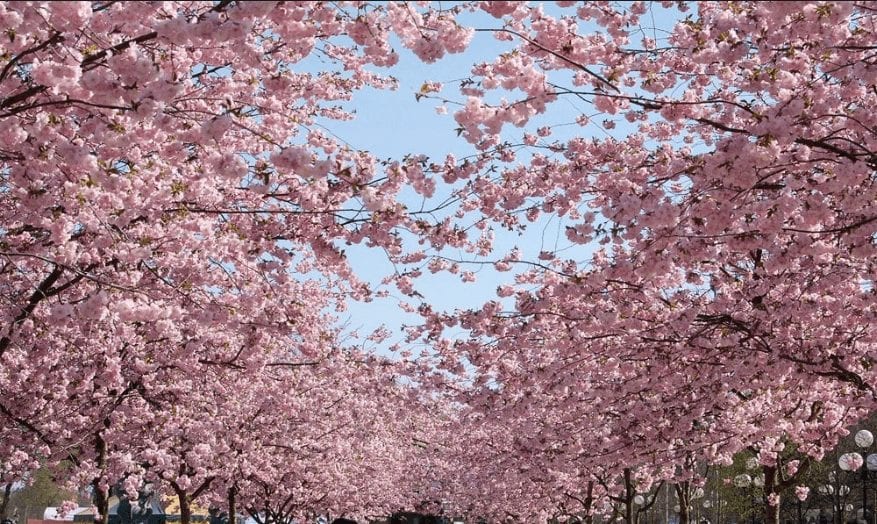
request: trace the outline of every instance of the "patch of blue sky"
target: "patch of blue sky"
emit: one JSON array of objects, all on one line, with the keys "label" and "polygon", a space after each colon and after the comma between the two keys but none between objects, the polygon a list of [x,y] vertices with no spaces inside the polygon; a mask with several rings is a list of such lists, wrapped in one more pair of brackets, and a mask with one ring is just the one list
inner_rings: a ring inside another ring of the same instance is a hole
[{"label": "patch of blue sky", "polygon": [[[498,41],[490,32],[477,32],[466,53],[447,56],[435,64],[424,64],[396,43],[401,62],[391,73],[398,79],[398,89],[394,91],[367,89],[355,94],[349,107],[357,112],[353,121],[324,123],[327,128],[354,148],[373,152],[380,157],[398,158],[413,152],[426,154],[439,163],[449,152],[458,158],[476,154],[475,149],[456,135],[457,124],[451,115],[436,114],[437,100],[416,97],[425,81],[436,81],[445,85],[443,96],[454,98],[455,84],[468,77],[473,63],[492,59],[515,46],[518,42]],[[462,261],[462,269],[476,272],[477,281],[464,284],[458,276],[445,273],[432,274],[427,271],[417,281],[417,289],[423,296],[423,301],[438,310],[448,311],[480,307],[485,301],[498,299],[495,293],[498,286],[513,283],[515,274],[529,267],[523,264],[510,272],[497,272],[490,262],[499,258],[497,254],[487,259],[457,250],[445,250],[438,255]],[[545,142],[562,141],[577,137],[622,137],[634,130],[620,114],[611,118],[617,126],[611,131],[602,125],[603,118],[590,105],[590,98],[569,95],[551,105],[548,111],[531,119],[525,130],[530,131],[542,126],[550,126],[554,134]],[[566,239],[565,229],[570,223],[567,218],[545,213],[522,232],[510,232],[495,228],[497,253],[504,253],[517,246],[522,252],[524,260],[537,260],[541,251],[556,252],[567,258],[588,260],[596,245],[574,245]],[[394,342],[403,341],[403,324],[419,324],[420,318],[398,310],[398,302],[409,302],[408,298],[391,293],[390,298],[366,303],[351,301],[345,324],[366,333],[379,325],[385,325],[394,335]],[[381,278],[398,270],[384,256],[365,246],[345,246],[350,261],[360,276],[376,286]],[[662,25],[664,29],[643,29],[644,34],[660,42],[667,30],[678,20],[677,13],[662,10],[653,25]],[[469,14],[464,22],[474,27],[499,27],[497,20],[484,14]],[[559,85],[572,86],[572,70],[549,71],[551,81]],[[520,143],[525,129],[505,127],[502,137],[510,143]],[[424,206],[423,198],[409,190],[402,194],[402,200],[412,209]],[[501,97],[512,99],[522,94],[496,91],[487,94],[486,101],[497,104]],[[575,121],[580,114],[587,114],[593,123],[582,129]],[[593,25],[580,23],[580,32],[597,31]],[[526,162],[532,153],[522,149],[518,162]],[[556,158],[563,153],[540,149],[540,153]],[[438,198],[446,197],[453,188],[446,186]],[[545,7],[553,15],[554,7]],[[465,337],[465,330],[456,333]]]}]

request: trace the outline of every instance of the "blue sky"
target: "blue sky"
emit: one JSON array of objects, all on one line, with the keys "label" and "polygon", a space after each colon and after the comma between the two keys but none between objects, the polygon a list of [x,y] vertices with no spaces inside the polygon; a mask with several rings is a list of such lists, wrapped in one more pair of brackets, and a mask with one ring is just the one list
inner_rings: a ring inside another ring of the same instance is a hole
[{"label": "blue sky", "polygon": [[[380,158],[399,158],[409,153],[423,153],[440,162],[450,152],[459,158],[474,153],[473,148],[457,136],[452,105],[445,116],[437,114],[435,109],[439,102],[431,99],[416,100],[415,95],[425,81],[436,81],[445,84],[442,95],[452,99],[460,99],[456,82],[468,76],[472,65],[477,62],[491,59],[516,44],[496,40],[491,33],[477,32],[466,53],[446,56],[435,64],[424,64],[395,41],[394,47],[400,55],[399,64],[387,72],[399,80],[399,90],[385,91],[369,89],[356,93],[347,108],[356,110],[356,119],[346,122],[326,122],[326,128],[354,148],[369,151]],[[501,284],[512,283],[515,271],[500,274],[489,265],[474,264],[464,268],[477,272],[477,282],[464,284],[454,275],[425,273],[416,283],[417,289],[435,309],[447,311],[477,307],[488,300],[496,299],[495,290]],[[404,313],[398,307],[398,301],[408,299],[391,288],[389,298],[376,300],[370,303],[350,302],[349,310],[339,315],[346,331],[357,329],[362,337],[382,324],[394,334],[380,349],[405,339],[400,327],[405,323],[418,323],[418,317]],[[549,140],[568,138],[576,134],[606,136],[599,123],[583,128],[572,124],[580,114],[595,114],[595,110],[582,100],[566,97],[553,104],[547,113],[536,118],[525,129],[506,128],[503,135],[511,141],[519,142],[525,130],[531,132],[541,125],[552,125],[554,132]],[[564,233],[564,224],[556,217],[546,217],[530,225],[523,235],[495,229],[497,252],[502,253],[516,246],[522,250],[526,259],[535,260],[541,250],[571,249]],[[359,276],[377,287],[383,277],[394,271],[382,253],[364,246],[344,246],[350,262]],[[500,27],[501,22],[485,14],[466,15],[466,21],[477,27]],[[663,11],[656,14],[656,26],[671,27],[675,18]],[[577,246],[564,254],[575,253],[575,258],[588,258],[594,246]],[[465,260],[482,261],[470,254],[450,250],[444,255]],[[619,136],[629,131],[623,118],[617,115],[617,128],[611,132]],[[558,73],[551,80],[563,82],[571,76]],[[411,206],[419,205],[421,199],[412,194]],[[550,14],[557,9],[552,4],[544,7]],[[651,23],[648,13],[642,23]],[[583,31],[593,30],[580,24]],[[601,122],[606,116],[600,116],[596,119]]]}]

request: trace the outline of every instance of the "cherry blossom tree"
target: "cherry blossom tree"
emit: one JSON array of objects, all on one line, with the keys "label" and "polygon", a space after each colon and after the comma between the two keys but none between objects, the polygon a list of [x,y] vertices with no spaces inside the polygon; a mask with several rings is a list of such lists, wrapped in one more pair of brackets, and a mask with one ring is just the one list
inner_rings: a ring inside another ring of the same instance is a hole
[{"label": "cherry blossom tree", "polygon": [[[662,482],[693,482],[693,464],[726,463],[742,449],[756,450],[765,473],[766,522],[777,523],[780,496],[794,481],[782,453],[788,444],[815,461],[875,405],[874,322],[875,193],[875,3],[562,3],[549,7],[516,2],[424,3],[285,3],[224,1],[179,3],[63,2],[1,4],[0,111],[0,453],[6,482],[46,461],[69,460],[80,482],[92,484],[99,518],[106,520],[108,487],[118,478],[161,480],[181,498],[181,508],[200,495],[289,516],[322,510],[346,513],[450,498],[466,512],[518,520],[611,510],[614,500],[633,521],[632,496]],[[465,50],[475,35],[495,37],[507,50],[478,60],[458,83],[425,81],[416,99],[440,101],[473,154],[432,159],[422,151],[391,159],[351,148],[325,125],[354,117],[348,106],[361,89],[394,89],[399,44],[425,64]],[[372,300],[380,294],[359,275],[343,249],[348,244],[376,248],[395,266],[387,281],[408,299],[402,308],[420,313],[432,358],[423,357],[407,391],[378,360],[343,348],[334,313],[351,300]],[[446,271],[470,282],[473,262],[510,276],[493,301],[471,311],[442,312],[418,293],[418,276]],[[494,249],[495,232],[538,226],[543,217],[561,222],[567,244],[528,260],[520,249]],[[434,466],[415,495],[389,488],[426,453]],[[413,447],[399,427],[362,427],[363,413],[430,428]],[[565,122],[551,122],[560,106],[578,110]],[[448,329],[466,329],[466,340],[445,340]],[[356,479],[381,470],[368,487]]]},{"label": "cherry blossom tree", "polygon": [[[610,440],[643,435],[644,454],[662,453],[670,465],[691,451],[711,461],[723,461],[750,444],[767,451],[763,466],[776,469],[771,456],[786,438],[818,457],[835,444],[847,426],[874,409],[873,341],[868,328],[873,309],[871,193],[874,189],[872,90],[873,8],[870,4],[701,4],[658,39],[642,22],[650,7],[639,3],[619,8],[604,4],[579,5],[573,17],[552,16],[540,8],[508,3],[487,8],[504,23],[492,33],[519,43],[514,51],[476,66],[460,91],[468,98],[455,115],[464,137],[497,163],[517,147],[503,138],[505,125],[525,126],[562,97],[592,105],[601,121],[583,113],[577,124],[602,128],[607,138],[576,137],[549,141],[550,127],[524,137],[524,142],[547,150],[472,183],[471,205],[490,215],[519,208],[529,198],[529,213],[517,215],[512,222],[546,213],[568,217],[567,237],[574,244],[603,243],[592,255],[547,253],[533,271],[517,276],[518,288],[500,288],[499,297],[515,297],[512,309],[497,300],[472,313],[445,317],[446,325],[466,327],[477,337],[472,344],[448,344],[452,370],[461,361],[475,366],[483,388],[494,382],[506,400],[529,395],[540,409],[553,403],[580,416],[599,410]],[[558,400],[551,394],[578,378],[588,395]],[[771,492],[765,521],[776,522],[779,491]],[[487,101],[496,91],[513,96],[499,105]],[[496,263],[503,269],[520,258],[514,253]],[[597,24],[596,33],[578,32],[580,23]],[[551,450],[561,439],[547,439],[544,446]]]},{"label": "cherry blossom tree", "polygon": [[[199,486],[183,486],[179,478],[200,467],[184,460],[224,454],[223,434],[206,441],[204,435],[222,431],[215,419],[193,416],[194,410],[233,402],[231,384],[257,380],[265,366],[296,365],[323,359],[336,336],[328,310],[342,307],[347,297],[367,299],[372,291],[352,273],[338,244],[368,242],[397,257],[401,244],[391,229],[414,221],[393,198],[405,176],[405,163],[382,164],[369,154],[352,150],[315,126],[317,120],[350,118],[337,104],[364,87],[390,88],[394,80],[370,69],[392,65],[398,56],[386,42],[391,29],[427,61],[462,48],[470,32],[450,24],[426,47],[408,7],[394,5],[363,7],[222,2],[123,5],[119,2],[10,4],[0,6],[5,33],[0,81],[0,115],[2,194],[2,332],[0,336],[0,407],[5,469],[20,473],[45,460],[71,459],[94,489],[99,518],[106,519],[108,488],[117,476],[145,458],[123,455],[127,446],[184,458],[174,477],[164,476],[186,499],[214,474],[201,474]],[[318,52],[331,66],[312,74],[301,62]],[[176,405],[186,417],[161,414]],[[241,371],[231,379],[213,369]]]},{"label": "cherry blossom tree", "polygon": [[[317,515],[381,516],[418,503],[417,483],[411,481],[418,466],[417,440],[429,438],[429,411],[418,397],[417,391],[397,383],[399,368],[397,364],[362,355],[354,359],[349,354],[329,365],[304,369],[308,376],[302,376],[302,370],[294,370],[290,377],[276,382],[276,407],[265,406],[253,420],[245,438],[252,448],[239,455],[237,471],[232,478],[242,507],[261,522],[288,522],[292,519],[311,518]],[[299,387],[288,389],[295,381],[301,381]]]}]

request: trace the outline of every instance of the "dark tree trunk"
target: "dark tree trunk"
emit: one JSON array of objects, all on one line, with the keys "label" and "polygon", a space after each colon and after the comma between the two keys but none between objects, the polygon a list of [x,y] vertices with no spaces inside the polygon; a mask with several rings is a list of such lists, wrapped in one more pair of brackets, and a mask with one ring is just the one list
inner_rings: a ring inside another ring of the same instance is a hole
[{"label": "dark tree trunk", "polygon": [[625,489],[624,502],[624,518],[625,524],[634,524],[633,505],[633,499],[634,495],[631,477],[631,470],[628,468],[624,468],[623,472]]},{"label": "dark tree trunk", "polygon": [[7,517],[7,509],[9,500],[11,495],[12,483],[7,483],[4,488],[3,493],[2,499],[0,499],[0,520],[5,520]]},{"label": "dark tree trunk", "polygon": [[690,501],[690,486],[688,481],[675,485],[675,489],[679,503],[680,510],[679,511],[679,524],[690,524],[690,515],[689,511]]},{"label": "dark tree trunk", "polygon": [[172,486],[178,498],[180,511],[180,524],[190,524],[191,520],[191,499],[188,493],[183,490],[173,482]]},{"label": "dark tree trunk", "polygon": [[[109,479],[104,479],[105,473],[107,449],[107,445],[100,432],[95,435],[95,446],[99,475],[92,480],[93,494],[93,502],[96,509],[96,513],[94,519],[95,524],[108,524],[109,496]],[[109,422],[105,419],[104,423],[107,427]],[[103,486],[107,486],[105,490]]]},{"label": "dark tree trunk", "polygon": [[236,488],[233,486],[228,489],[228,524],[236,524]]},{"label": "dark tree trunk", "polygon": [[[779,524],[780,520],[780,507],[781,498],[778,471],[777,467],[773,466],[763,466],[764,481],[764,498],[763,502],[764,510],[764,520],[765,524]],[[776,497],[776,504],[772,506],[769,503],[771,493]]]},{"label": "dark tree trunk", "polygon": [[772,506],[766,505],[765,510],[764,516],[764,520],[765,524],[780,524],[780,507],[778,503],[776,506]]},{"label": "dark tree trunk", "polygon": [[199,487],[194,491],[190,493],[183,489],[174,481],[169,482],[178,499],[180,508],[180,524],[190,524],[192,515],[191,510],[191,506],[194,500],[207,490],[215,477],[212,476],[205,479]]}]

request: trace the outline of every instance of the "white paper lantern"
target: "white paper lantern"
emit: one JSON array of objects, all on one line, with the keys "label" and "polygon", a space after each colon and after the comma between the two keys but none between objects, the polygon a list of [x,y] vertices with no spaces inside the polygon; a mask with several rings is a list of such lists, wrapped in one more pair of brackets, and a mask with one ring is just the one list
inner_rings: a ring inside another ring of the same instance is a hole
[{"label": "white paper lantern", "polygon": [[869,454],[867,457],[866,462],[866,466],[869,471],[873,471],[877,470],[877,454]]},{"label": "white paper lantern", "polygon": [[857,432],[854,438],[856,445],[861,448],[866,448],[872,445],[874,441],[874,435],[869,431],[864,429]]},{"label": "white paper lantern", "polygon": [[635,495],[633,499],[633,503],[640,506],[644,504],[645,500],[643,496],[638,494],[636,495]]},{"label": "white paper lantern", "polygon": [[842,471],[850,471],[854,469],[852,464],[862,464],[862,458],[860,454],[855,452],[842,454],[838,459],[838,465]]}]

